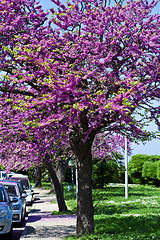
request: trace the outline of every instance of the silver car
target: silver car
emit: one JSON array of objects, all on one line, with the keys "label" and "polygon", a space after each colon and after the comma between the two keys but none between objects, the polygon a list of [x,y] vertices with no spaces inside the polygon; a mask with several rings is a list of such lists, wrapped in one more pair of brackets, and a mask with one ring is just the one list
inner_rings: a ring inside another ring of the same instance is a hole
[{"label": "silver car", "polygon": [[9,178],[7,179],[18,181],[20,181],[22,185],[23,189],[26,193],[27,195],[26,200],[26,204],[29,206],[31,206],[34,201],[34,196],[33,192],[32,187],[29,180],[27,175],[19,174],[12,174],[14,173],[8,175]]},{"label": "silver car", "polygon": [[14,222],[18,223],[23,224],[24,220],[25,220],[26,210],[26,200],[27,194],[26,194],[21,191],[20,184],[19,182],[8,180],[0,180],[0,184],[4,185],[5,188],[8,194],[12,202],[13,200],[12,206],[13,222]]},{"label": "silver car", "polygon": [[8,195],[3,185],[0,184],[0,238],[3,239],[10,240],[12,236],[12,210],[11,203],[9,199]]}]

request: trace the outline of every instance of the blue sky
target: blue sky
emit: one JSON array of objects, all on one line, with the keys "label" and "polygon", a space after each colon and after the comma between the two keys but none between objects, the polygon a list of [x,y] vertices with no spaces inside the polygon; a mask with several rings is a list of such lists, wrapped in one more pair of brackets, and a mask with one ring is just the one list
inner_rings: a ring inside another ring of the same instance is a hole
[{"label": "blue sky", "polygon": [[[132,143],[132,147],[133,149],[132,154],[129,158],[130,159],[132,155],[138,154],[142,154],[155,155],[160,155],[160,141],[159,139],[155,139],[151,141],[146,143],[145,146],[143,143],[139,142],[139,144],[134,143],[133,145]],[[48,1],[44,0],[39,0],[41,5],[42,5],[45,10],[49,9],[55,5],[49,0]],[[160,13],[160,0],[155,9],[154,8],[154,13]],[[153,131],[157,130],[154,124],[151,124],[150,126],[150,130]],[[61,1],[64,2],[66,1]]]},{"label": "blue sky", "polygon": [[[39,1],[43,8],[44,9],[46,10],[49,9],[54,6],[54,3],[51,2],[51,0],[39,0]],[[157,7],[156,7],[154,12],[157,13],[159,13],[160,9],[160,0],[159,3],[157,5]],[[61,1],[65,3],[67,1],[63,0]],[[151,0],[148,1],[151,2]]]},{"label": "blue sky", "polygon": [[[139,144],[133,143],[132,146],[133,149],[132,154],[131,156],[136,154],[140,154],[155,155],[160,155],[160,140],[158,139],[153,139],[152,141],[148,141],[145,145],[143,143],[139,142]],[[152,131],[156,131],[157,129],[157,128],[154,123],[151,123],[150,128],[148,128]],[[130,157],[129,158],[130,160]]]}]

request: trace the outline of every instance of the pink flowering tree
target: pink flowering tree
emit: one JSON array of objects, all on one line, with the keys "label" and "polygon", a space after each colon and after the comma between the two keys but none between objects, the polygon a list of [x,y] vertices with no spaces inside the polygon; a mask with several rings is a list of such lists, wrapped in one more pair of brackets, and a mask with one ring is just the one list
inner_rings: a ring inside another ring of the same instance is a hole
[{"label": "pink flowering tree", "polygon": [[[91,149],[96,135],[102,132],[109,135],[114,132],[136,138],[143,139],[146,134],[143,130],[144,124],[149,120],[154,118],[159,125],[159,106],[154,109],[153,100],[159,100],[160,94],[159,84],[160,78],[160,18],[158,14],[152,15],[152,10],[156,4],[155,0],[150,3],[144,0],[127,2],[124,6],[119,3],[113,6],[107,6],[105,1],[86,0],[73,1],[64,5],[59,0],[51,1],[58,6],[58,12],[51,10],[53,15],[46,28],[43,24],[47,17],[40,7],[36,5],[34,0],[30,1],[26,0],[20,1],[6,0],[1,2],[1,20],[0,37],[1,43],[0,47],[1,57],[0,66],[1,70],[7,73],[1,80],[0,89],[8,99],[8,104],[12,104],[12,108],[18,108],[20,112],[27,114],[25,123],[37,137],[37,139],[45,139],[46,149],[43,153],[47,155],[46,145],[53,139],[66,139],[77,159],[78,173],[77,235],[95,232],[94,228],[91,179],[92,167],[92,156]],[[18,101],[12,100],[10,93],[18,96]],[[19,121],[25,121],[20,116]]]},{"label": "pink flowering tree", "polygon": [[[48,170],[53,183],[54,183],[54,188],[56,192],[57,200],[59,208],[59,211],[63,211],[67,210],[63,197],[61,190],[62,182],[67,168],[69,156],[71,155],[71,151],[70,147],[65,144],[63,139],[63,144],[57,141],[55,145],[56,138],[53,143],[53,139],[48,133],[48,137],[50,141],[46,140],[46,133],[49,129],[43,129],[44,132],[39,135],[40,132],[39,129],[33,129],[28,126],[27,121],[29,121],[27,111],[20,111],[16,108],[16,104],[18,99],[18,95],[16,95],[16,99],[14,101],[10,99],[6,98],[1,99],[0,104],[0,111],[1,119],[0,124],[1,128],[0,137],[0,147],[1,151],[0,154],[1,162],[6,170],[15,170],[19,169],[26,170],[35,165],[40,166],[45,164]],[[124,137],[117,135],[105,136],[105,134],[98,134],[96,137],[92,147],[92,153],[93,157],[97,157],[102,160],[107,156],[111,157],[113,153],[119,153],[123,152],[124,148]],[[49,156],[52,161],[47,163],[46,160],[46,156]],[[52,164],[57,165],[54,171]],[[64,156],[67,159],[64,162]],[[40,136],[44,136],[41,139]],[[128,148],[130,146],[128,142]],[[61,158],[63,159],[61,162]]]},{"label": "pink flowering tree", "polygon": [[[46,136],[47,130],[43,129],[44,132],[41,131],[41,135],[44,137],[39,137],[39,131],[31,128],[28,124],[29,118],[27,111],[22,111],[18,108],[16,108],[16,102],[19,101],[18,94],[15,100],[12,93],[12,101],[14,100],[14,105],[10,100],[8,105],[8,98],[3,97],[0,102],[0,113],[1,117],[0,124],[0,150],[1,148],[0,156],[1,162],[6,170],[12,170],[16,169],[28,170],[31,166],[35,165],[39,166],[43,164],[45,165],[54,184],[54,187],[56,194],[59,211],[66,211],[67,207],[64,199],[62,187],[58,179],[55,171],[53,167],[53,163],[58,159],[54,160],[59,144],[58,140],[55,147],[55,139],[53,143],[53,140],[51,136]],[[48,142],[47,138],[50,138],[49,144]],[[51,161],[47,161],[50,157]]]},{"label": "pink flowering tree", "polygon": [[[121,135],[117,134],[105,135],[105,133],[100,133],[102,134],[97,134],[94,140],[92,147],[92,157],[102,159],[102,161],[105,157],[110,158],[112,158],[113,153],[119,153],[124,155],[125,149],[125,137]],[[131,144],[131,143],[128,139],[127,144],[128,155],[130,155],[132,151]]]},{"label": "pink flowering tree", "polygon": [[[19,82],[19,89],[14,87],[14,80],[9,78],[9,75],[13,75],[17,70],[21,74],[26,71],[26,76],[31,77],[33,68],[30,72],[30,65],[26,66],[23,61],[17,59],[17,54],[19,54],[19,48],[24,45],[29,54],[29,52],[36,52],[36,47],[34,48],[34,43],[36,45],[36,41],[46,40],[50,31],[48,27],[44,26],[48,13],[44,13],[42,7],[36,4],[34,0],[30,1],[9,1],[11,0],[4,1],[0,0],[0,16],[1,28],[0,33],[1,37],[0,52],[1,56],[0,61],[0,68],[4,76],[1,76],[0,87],[1,92],[4,92],[1,98],[1,122],[2,126],[1,131],[1,148],[2,162],[4,158],[6,162],[4,163],[7,168],[27,168],[34,163],[39,164],[44,161],[47,165],[52,176],[56,180],[53,182],[58,183],[57,179],[53,171],[51,164],[47,161],[49,144],[46,144],[48,138],[42,130],[43,138],[41,139],[37,138],[38,132],[34,132],[30,129],[29,124],[32,120],[27,113],[27,108],[21,105],[25,101],[25,96],[29,98],[34,96],[34,90],[29,90],[30,84],[24,85]],[[62,192],[58,186],[57,191],[57,198],[60,211],[67,209],[64,200]],[[33,79],[32,85],[33,89],[38,90],[38,89]],[[32,49],[28,47],[30,44],[32,45]],[[14,106],[12,104],[14,98]],[[33,111],[29,113],[33,114]],[[10,107],[6,105],[10,105]]]}]

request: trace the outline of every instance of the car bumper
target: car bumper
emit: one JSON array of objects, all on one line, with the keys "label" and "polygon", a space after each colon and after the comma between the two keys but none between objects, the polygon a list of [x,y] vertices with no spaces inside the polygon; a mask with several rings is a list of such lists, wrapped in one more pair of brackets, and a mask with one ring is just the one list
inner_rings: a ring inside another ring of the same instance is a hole
[{"label": "car bumper", "polygon": [[23,216],[22,212],[23,213],[22,209],[21,208],[21,211],[17,210],[13,210],[12,213],[12,220],[15,224],[15,222],[19,223],[17,222],[22,222]]}]

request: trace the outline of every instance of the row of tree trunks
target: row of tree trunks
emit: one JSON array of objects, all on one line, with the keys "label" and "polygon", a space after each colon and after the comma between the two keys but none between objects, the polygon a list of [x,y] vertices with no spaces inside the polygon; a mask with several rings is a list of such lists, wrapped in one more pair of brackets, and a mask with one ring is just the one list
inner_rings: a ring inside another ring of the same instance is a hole
[{"label": "row of tree trunks", "polygon": [[[80,236],[84,234],[93,233],[94,231],[93,209],[92,194],[92,162],[91,147],[91,143],[90,141],[82,142],[80,140],[80,144],[77,145],[75,144],[73,149],[77,158],[78,180],[78,188],[77,211],[77,221],[76,232],[78,236]],[[59,211],[66,211],[67,207],[64,199],[63,188],[63,182],[65,175],[67,167],[67,161],[61,161],[57,162],[56,167],[54,168],[51,162],[48,161],[46,156],[45,166],[49,173],[51,180],[52,185],[53,183],[54,190],[56,194],[57,201],[59,209]],[[39,174],[39,184],[40,182],[41,170],[38,168],[37,174]]]}]

